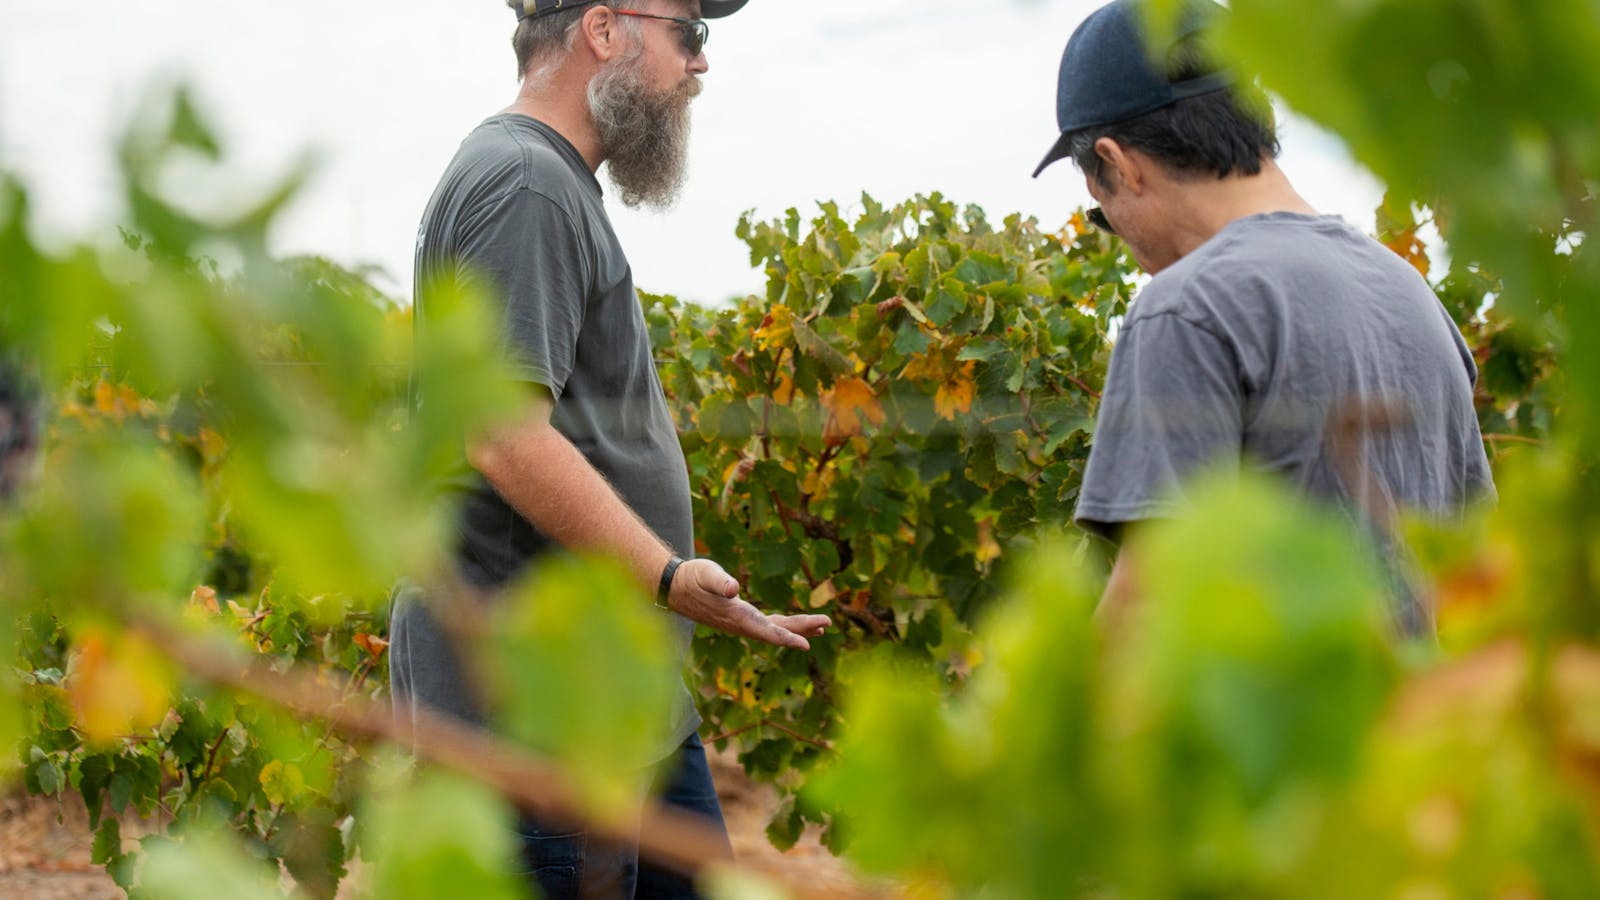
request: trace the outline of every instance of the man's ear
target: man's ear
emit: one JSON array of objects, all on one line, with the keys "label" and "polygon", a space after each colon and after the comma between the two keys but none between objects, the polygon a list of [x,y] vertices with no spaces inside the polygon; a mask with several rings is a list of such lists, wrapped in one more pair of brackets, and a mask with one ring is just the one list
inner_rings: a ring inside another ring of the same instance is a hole
[{"label": "man's ear", "polygon": [[586,11],[579,25],[578,43],[587,47],[597,62],[606,63],[621,55],[627,48],[627,38],[621,26],[621,21],[609,7],[597,4]]},{"label": "man's ear", "polygon": [[1137,196],[1142,195],[1147,188],[1148,171],[1146,158],[1109,137],[1102,137],[1095,142],[1094,149],[1102,163],[1101,170],[1103,176],[1110,180],[1112,188],[1125,186]]}]

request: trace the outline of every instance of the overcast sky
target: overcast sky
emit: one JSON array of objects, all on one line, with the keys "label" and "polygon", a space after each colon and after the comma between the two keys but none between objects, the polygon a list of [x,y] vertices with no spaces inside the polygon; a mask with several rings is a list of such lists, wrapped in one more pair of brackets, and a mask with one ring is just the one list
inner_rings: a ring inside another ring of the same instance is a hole
[{"label": "overcast sky", "polygon": [[[316,252],[347,264],[375,263],[388,273],[387,289],[408,294],[415,227],[434,183],[460,140],[477,122],[512,101],[517,85],[509,41],[515,18],[500,0],[275,0],[269,3],[173,0],[83,5],[53,0],[0,0],[0,167],[21,171],[35,192],[35,209],[50,233],[73,236],[118,220],[118,198],[111,160],[113,138],[152,85],[186,79],[232,151],[227,178],[208,189],[210,199],[268,183],[308,149],[320,159],[315,178],[273,235],[279,252]],[[1088,198],[1071,163],[1060,163],[1035,182],[1028,176],[1054,137],[1054,89],[1059,55],[1072,29],[1100,0],[753,0],[743,12],[712,23],[706,91],[697,102],[690,179],[680,205],[667,215],[630,211],[612,202],[612,216],[642,288],[712,303],[762,287],[733,231],[740,212],[752,208],[766,218],[831,197],[851,208],[863,190],[886,202],[937,189],[956,202],[980,204],[996,219],[1019,210],[1055,227]],[[1284,127],[1284,167],[1313,205],[1367,228],[1382,189],[1326,136],[1291,118]]]}]

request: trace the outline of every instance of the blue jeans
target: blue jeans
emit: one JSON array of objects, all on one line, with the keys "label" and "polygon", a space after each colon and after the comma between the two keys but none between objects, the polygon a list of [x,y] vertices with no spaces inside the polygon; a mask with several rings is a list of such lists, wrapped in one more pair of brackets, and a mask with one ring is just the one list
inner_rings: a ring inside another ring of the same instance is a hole
[{"label": "blue jeans", "polygon": [[[524,872],[538,884],[546,900],[630,900],[675,900],[701,897],[691,879],[639,859],[636,845],[614,846],[591,842],[587,834],[564,828],[548,828],[526,816],[519,824]],[[700,738],[692,733],[657,779],[654,793],[666,804],[699,816],[726,834],[722,813]],[[727,855],[732,858],[731,843]]]}]

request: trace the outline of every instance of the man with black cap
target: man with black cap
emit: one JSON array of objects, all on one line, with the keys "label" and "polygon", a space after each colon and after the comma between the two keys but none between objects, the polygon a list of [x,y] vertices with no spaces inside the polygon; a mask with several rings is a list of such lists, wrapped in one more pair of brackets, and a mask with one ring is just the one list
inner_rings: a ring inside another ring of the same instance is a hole
[{"label": "man with black cap", "polygon": [[[1354,515],[1375,539],[1391,571],[1394,629],[1408,637],[1432,632],[1430,611],[1404,584],[1398,546],[1387,527],[1399,508],[1445,517],[1494,492],[1472,399],[1476,368],[1468,346],[1426,283],[1410,265],[1336,217],[1321,216],[1301,198],[1274,161],[1279,148],[1266,99],[1213,62],[1206,40],[1224,10],[1208,0],[1185,1],[1174,21],[1158,24],[1136,0],[1117,0],[1091,14],[1070,37],[1059,69],[1057,115],[1060,136],[1035,173],[1067,156],[1080,168],[1097,206],[1089,221],[1122,237],[1140,265],[1154,276],[1132,305],[1117,337],[1075,517],[1085,526],[1118,540],[1124,527],[1184,509],[1183,480],[1203,467],[1251,467],[1271,472]],[[1116,619],[1134,594],[1126,555],[1114,568],[1101,615]]]},{"label": "man with black cap", "polygon": [[[461,499],[456,557],[462,580],[475,587],[494,590],[517,578],[534,558],[557,547],[604,553],[623,561],[671,619],[680,654],[686,653],[695,623],[802,650],[829,624],[827,617],[764,615],[739,597],[737,581],[713,561],[692,559],[694,537],[686,464],[657,374],[629,263],[608,220],[595,172],[603,162],[623,204],[667,208],[684,180],[690,103],[706,70],[707,19],[728,16],[748,0],[507,0],[519,19],[513,40],[521,86],[515,102],[470,133],[449,165],[425,211],[416,249],[417,339],[427,341],[431,290],[474,282],[497,303],[503,348],[529,392],[531,412],[521,424],[468,442],[470,469],[454,487]],[[603,848],[566,829],[530,820],[522,828],[525,863],[547,897],[689,897],[695,889],[686,879],[638,862],[636,848]],[[404,721],[423,704],[481,724],[485,718],[466,686],[449,641],[424,605],[402,591],[393,612],[391,662],[396,710]],[[668,760],[661,785],[663,800],[723,825],[687,689],[673,710],[664,710],[658,760]],[[417,389],[426,404],[428,384]]]}]

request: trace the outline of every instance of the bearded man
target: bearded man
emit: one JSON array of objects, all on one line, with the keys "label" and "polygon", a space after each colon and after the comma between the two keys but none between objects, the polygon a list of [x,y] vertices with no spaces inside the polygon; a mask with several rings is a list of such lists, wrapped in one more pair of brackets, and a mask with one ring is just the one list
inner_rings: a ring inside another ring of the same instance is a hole
[{"label": "bearded man", "polygon": [[[430,286],[475,283],[497,302],[500,339],[518,380],[529,385],[529,414],[521,424],[468,440],[469,471],[462,483],[456,561],[464,582],[491,591],[512,582],[537,556],[561,548],[608,554],[624,563],[672,621],[680,654],[686,653],[695,623],[801,650],[830,623],[824,616],[766,616],[738,597],[739,584],[714,561],[695,559],[687,465],[653,363],[647,330],[627,259],[607,216],[595,172],[603,162],[624,205],[669,208],[684,180],[690,101],[699,93],[709,19],[733,14],[748,0],[507,0],[520,19],[513,41],[522,84],[515,102],[477,127],[462,144],[426,208],[416,248],[418,341],[427,340]],[[547,897],[695,897],[690,881],[638,862],[636,848],[600,848],[580,833],[529,820],[521,828],[526,866]],[[482,724],[484,718],[466,687],[449,643],[426,608],[402,591],[392,614],[391,670],[397,713],[405,721],[422,704]],[[663,800],[723,826],[688,690],[673,710],[663,710]]]}]

